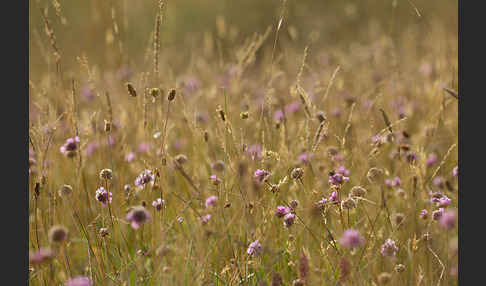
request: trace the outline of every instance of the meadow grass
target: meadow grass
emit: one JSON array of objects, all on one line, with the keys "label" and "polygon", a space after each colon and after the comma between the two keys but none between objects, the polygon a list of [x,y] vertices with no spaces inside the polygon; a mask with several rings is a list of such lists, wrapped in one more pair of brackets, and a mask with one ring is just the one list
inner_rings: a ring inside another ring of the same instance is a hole
[{"label": "meadow grass", "polygon": [[[392,13],[379,15],[390,22],[386,27],[360,14],[360,4],[331,4],[330,9],[340,9],[351,20],[315,16],[309,3],[309,15],[331,26],[346,23],[346,42],[333,42],[329,31],[305,30],[308,20],[292,23],[300,9],[290,0],[266,9],[275,15],[273,23],[256,31],[232,23],[233,10],[216,18],[207,32],[191,34],[181,42],[170,35],[176,11],[193,11],[176,1],[133,4],[133,12],[127,1],[86,4],[82,9],[65,1],[31,1],[29,107],[29,283],[35,285],[457,285],[458,126],[457,102],[457,33],[440,17],[458,9],[448,2],[434,14],[433,4],[401,3],[387,6]],[[140,20],[143,45],[128,36]],[[213,13],[204,10],[196,21],[203,21]],[[411,17],[415,23],[405,25],[401,17]],[[90,17],[98,24],[99,32],[89,25]],[[85,42],[88,33],[92,33],[92,41]]]}]

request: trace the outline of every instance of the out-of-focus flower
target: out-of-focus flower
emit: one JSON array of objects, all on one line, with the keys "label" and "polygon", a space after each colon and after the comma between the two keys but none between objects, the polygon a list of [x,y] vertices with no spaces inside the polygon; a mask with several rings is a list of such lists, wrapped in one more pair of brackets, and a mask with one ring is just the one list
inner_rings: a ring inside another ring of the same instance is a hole
[{"label": "out-of-focus flower", "polygon": [[447,230],[450,230],[455,227],[456,223],[456,215],[454,211],[447,211],[443,213],[439,220],[439,224],[444,228]]},{"label": "out-of-focus flower", "polygon": [[458,166],[457,166],[453,168],[452,172],[452,176],[457,177],[458,175]]},{"label": "out-of-focus flower", "polygon": [[219,185],[221,183],[221,179],[219,179],[216,175],[212,175],[211,174],[210,179],[214,185]]},{"label": "out-of-focus flower", "polygon": [[201,223],[204,225],[208,223],[211,217],[211,214],[209,214],[202,216],[200,219]]},{"label": "out-of-focus flower", "polygon": [[78,276],[70,279],[66,282],[66,286],[92,286],[93,284],[93,283],[90,278],[83,276]]},{"label": "out-of-focus flower", "polygon": [[314,154],[310,152],[305,152],[301,154],[298,157],[298,161],[304,164],[308,164],[310,161],[314,156]]},{"label": "out-of-focus flower", "polygon": [[130,152],[126,154],[125,159],[128,162],[132,162],[135,158],[136,156],[134,152]]},{"label": "out-of-focus flower", "polygon": [[142,206],[136,206],[132,208],[132,209],[126,216],[126,220],[130,222],[131,222],[131,226],[133,229],[137,229],[143,224],[146,222],[150,221],[150,213]]},{"label": "out-of-focus flower", "polygon": [[217,204],[218,198],[218,197],[213,195],[213,196],[208,197],[205,202],[206,209],[207,208],[213,207]]},{"label": "out-of-focus flower", "polygon": [[80,140],[78,136],[76,136],[72,138],[68,138],[65,142],[60,148],[60,152],[68,157],[72,157],[76,154],[75,153],[79,147]]},{"label": "out-of-focus flower", "polygon": [[426,163],[427,167],[431,167],[432,166],[436,163],[438,158],[436,154],[433,153],[429,155],[426,161]]},{"label": "out-of-focus flower", "polygon": [[255,145],[250,145],[246,150],[252,160],[259,160],[263,158],[262,150],[263,150],[262,146],[258,144],[253,144]]},{"label": "out-of-focus flower", "polygon": [[444,209],[443,208],[439,208],[439,209],[432,212],[432,216],[433,220],[437,220],[436,221],[440,220],[440,219],[444,213]]},{"label": "out-of-focus flower", "polygon": [[47,247],[42,247],[37,251],[33,252],[29,252],[29,262],[35,265],[38,264],[40,264],[50,259],[54,256],[53,253],[52,249]]},{"label": "out-of-focus flower", "polygon": [[347,248],[353,248],[357,247],[361,245],[365,242],[364,238],[360,235],[359,231],[352,229],[347,229],[340,238],[339,241],[340,244]]}]

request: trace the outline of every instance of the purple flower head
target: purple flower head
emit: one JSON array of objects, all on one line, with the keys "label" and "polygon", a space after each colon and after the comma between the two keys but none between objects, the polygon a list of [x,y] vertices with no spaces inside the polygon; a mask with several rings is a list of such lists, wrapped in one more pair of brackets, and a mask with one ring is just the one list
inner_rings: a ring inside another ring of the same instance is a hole
[{"label": "purple flower head", "polygon": [[143,142],[139,144],[137,150],[139,151],[137,152],[143,153],[147,153],[150,149],[150,144],[146,143],[147,142]]},{"label": "purple flower head", "polygon": [[155,176],[150,170],[146,169],[135,179],[135,185],[142,188],[143,187],[154,180],[155,178]]},{"label": "purple flower head", "polygon": [[165,206],[165,200],[161,199],[162,198],[158,198],[152,202],[152,204],[158,212],[159,211]]},{"label": "purple flower head", "polygon": [[284,117],[283,111],[280,109],[276,111],[275,110],[274,116],[275,117],[273,117],[276,122],[282,122]]},{"label": "purple flower head", "polygon": [[440,219],[444,213],[444,209],[443,208],[439,208],[439,209],[432,212],[432,218],[437,221],[440,220]]},{"label": "purple flower head", "polygon": [[132,209],[126,216],[126,220],[130,222],[131,222],[131,226],[133,229],[137,229],[144,223],[150,221],[150,213],[142,206],[136,206],[132,208]]},{"label": "purple flower head", "polygon": [[310,152],[305,152],[301,154],[298,157],[298,161],[299,161],[304,164],[306,164],[310,162],[310,161],[314,156],[314,154]]},{"label": "purple flower head", "polygon": [[53,252],[51,248],[43,247],[42,247],[37,251],[33,252],[29,252],[29,259],[30,263],[34,264],[39,264],[44,262],[53,257]]},{"label": "purple flower head", "polygon": [[297,102],[288,103],[290,104],[285,105],[284,110],[285,110],[285,114],[289,115],[296,112],[300,109],[301,104],[300,103],[296,101]]},{"label": "purple flower head", "polygon": [[136,156],[134,152],[130,152],[126,154],[125,159],[126,161],[130,163],[131,162],[135,159]]},{"label": "purple flower head", "polygon": [[217,204],[218,198],[218,197],[213,195],[213,196],[208,197],[205,202],[206,209],[207,208],[213,207]]},{"label": "purple flower head", "polygon": [[115,141],[114,137],[111,135],[109,135],[108,138],[108,144],[110,147],[114,146],[116,142]]},{"label": "purple flower head", "polygon": [[343,175],[339,173],[335,173],[335,174],[329,176],[329,181],[328,181],[330,185],[335,186],[340,186],[345,183],[343,182],[349,181],[349,177],[343,176]]},{"label": "purple flower head", "polygon": [[258,240],[253,241],[255,242],[250,243],[249,247],[248,245],[247,254],[250,255],[259,255],[262,251],[263,250],[261,245]]},{"label": "purple flower head", "polygon": [[446,207],[450,205],[451,203],[451,199],[446,196],[441,196],[443,197],[439,198],[437,202],[436,201],[437,207]]},{"label": "purple flower head", "polygon": [[447,230],[450,230],[455,227],[456,223],[456,215],[454,211],[448,211],[443,213],[439,220],[439,224],[444,228]]},{"label": "purple flower head", "polygon": [[65,155],[73,154],[79,147],[79,144],[80,140],[78,136],[75,137],[66,139],[65,143],[60,147],[60,152]]},{"label": "purple flower head", "polygon": [[417,156],[416,153],[409,151],[408,153],[407,151],[406,158],[409,163],[412,163],[416,161],[417,160]]},{"label": "purple flower head", "polygon": [[284,226],[288,228],[289,228],[294,224],[295,220],[295,215],[292,213],[287,213],[284,217]]},{"label": "purple flower head", "polygon": [[99,143],[96,141],[91,141],[86,144],[85,155],[88,157],[92,155],[99,147]]},{"label": "purple flower head", "polygon": [[288,207],[284,206],[277,206],[277,208],[275,212],[275,215],[280,218],[283,217],[290,212],[290,209]]},{"label": "purple flower head", "polygon": [[444,188],[445,184],[445,179],[442,177],[435,177],[433,181],[433,184],[437,187],[441,189]]},{"label": "purple flower head", "polygon": [[385,180],[385,184],[389,187],[400,187],[402,183],[401,179],[398,177],[396,177],[392,179],[387,179]]},{"label": "purple flower head", "polygon": [[426,161],[426,163],[427,167],[431,167],[432,166],[436,163],[438,158],[436,154],[433,153],[429,155]]},{"label": "purple flower head", "polygon": [[381,254],[385,257],[394,257],[396,254],[398,250],[398,248],[393,240],[390,239],[386,239],[384,244],[381,247]]},{"label": "purple flower head", "polygon": [[328,200],[330,202],[335,203],[339,203],[340,199],[339,200],[338,193],[336,192],[332,192]]},{"label": "purple flower head", "polygon": [[340,153],[336,154],[334,157],[333,155],[333,160],[337,161],[335,162],[340,162],[344,161],[344,155]]},{"label": "purple flower head", "polygon": [[208,223],[211,217],[211,214],[209,214],[202,216],[200,219],[201,223],[204,225]]},{"label": "purple flower head", "polygon": [[214,185],[219,185],[221,183],[221,179],[219,179],[216,175],[212,175],[211,174],[210,179]]},{"label": "purple flower head", "polygon": [[252,160],[259,160],[263,158],[262,151],[263,149],[261,145],[255,144],[249,146],[246,151],[250,156]]},{"label": "purple flower head", "polygon": [[336,171],[336,173],[340,174],[344,176],[348,176],[350,175],[350,171],[343,166],[340,166]]},{"label": "purple flower head", "polygon": [[339,241],[340,244],[347,248],[353,248],[357,247],[361,245],[365,242],[364,238],[360,235],[359,231],[352,229],[347,229],[340,238]]},{"label": "purple flower head", "polygon": [[83,276],[78,276],[70,279],[66,282],[66,286],[92,286],[93,284],[93,283],[90,278]]},{"label": "purple flower head", "polygon": [[458,175],[458,166],[457,166],[453,168],[452,172],[452,176],[457,177]]},{"label": "purple flower head", "polygon": [[254,172],[254,176],[259,183],[262,183],[270,174],[269,172],[263,169],[258,169]]},{"label": "purple flower head", "polygon": [[420,218],[425,220],[426,219],[428,218],[428,211],[425,209],[423,209],[419,214],[419,216]]},{"label": "purple flower head", "polygon": [[96,190],[96,200],[100,202],[104,206],[108,205],[107,204],[112,202],[112,193],[107,191],[104,187],[101,187]]}]

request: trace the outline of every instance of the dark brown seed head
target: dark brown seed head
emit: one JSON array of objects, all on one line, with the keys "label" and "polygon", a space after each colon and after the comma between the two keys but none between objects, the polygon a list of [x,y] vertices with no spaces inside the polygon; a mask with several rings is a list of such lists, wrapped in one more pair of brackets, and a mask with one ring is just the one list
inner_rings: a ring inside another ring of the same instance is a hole
[{"label": "dark brown seed head", "polygon": [[168,100],[171,101],[173,101],[174,100],[176,95],[176,91],[175,89],[171,89],[169,92],[168,96]]},{"label": "dark brown seed head", "polygon": [[128,82],[127,84],[126,82],[126,85],[129,95],[133,97],[136,97],[137,95],[136,91],[132,84]]},{"label": "dark brown seed head", "polygon": [[157,98],[160,94],[160,89],[158,88],[151,88],[150,90],[150,94],[153,98]]}]

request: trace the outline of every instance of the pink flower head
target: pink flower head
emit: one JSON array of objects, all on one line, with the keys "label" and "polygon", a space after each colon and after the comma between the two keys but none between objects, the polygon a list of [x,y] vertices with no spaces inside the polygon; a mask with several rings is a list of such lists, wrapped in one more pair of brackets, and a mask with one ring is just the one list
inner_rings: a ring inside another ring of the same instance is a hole
[{"label": "pink flower head", "polygon": [[301,154],[300,154],[298,158],[298,162],[299,161],[304,164],[306,164],[310,162],[310,161],[314,156],[314,154],[310,152],[305,152]]},{"label": "pink flower head", "polygon": [[202,216],[200,219],[201,223],[204,225],[208,223],[211,217],[211,214],[209,214]]},{"label": "pink flower head", "polygon": [[154,206],[157,211],[160,211],[163,207],[164,205],[165,207],[165,200],[164,200],[160,198],[157,199],[152,202],[153,207]]},{"label": "pink flower head", "polygon": [[219,185],[221,183],[221,179],[217,178],[217,176],[216,175],[212,175],[211,174],[210,179],[214,185]]},{"label": "pink flower head", "polygon": [[70,279],[66,282],[66,286],[92,286],[93,284],[93,283],[90,278],[83,276],[78,276]]},{"label": "pink flower head", "polygon": [[457,177],[458,175],[458,166],[457,166],[453,168],[452,172],[452,176]]},{"label": "pink flower head", "polygon": [[340,174],[344,176],[348,176],[350,175],[350,171],[343,166],[340,166],[336,171],[336,173]]},{"label": "pink flower head", "polygon": [[125,159],[127,162],[132,162],[135,158],[136,156],[134,152],[128,152],[130,153],[126,154]]},{"label": "pink flower head", "polygon": [[424,209],[420,212],[419,216],[421,219],[425,219],[424,220],[428,218],[428,211],[425,209]]},{"label": "pink flower head", "polygon": [[330,202],[335,203],[339,203],[340,199],[339,201],[338,193],[336,192],[332,192],[328,200]]},{"label": "pink flower head", "polygon": [[295,220],[295,215],[292,213],[287,213],[284,217],[284,226],[288,228],[289,228],[294,224]]},{"label": "pink flower head", "polygon": [[428,167],[430,167],[434,165],[437,161],[437,159],[438,159],[436,154],[433,153],[429,155],[426,161],[427,168]]},{"label": "pink flower head", "polygon": [[343,182],[349,181],[349,177],[343,176],[343,175],[339,173],[335,173],[335,174],[329,176],[329,180],[328,181],[330,185],[335,186],[340,186],[345,183]]},{"label": "pink flower head", "polygon": [[151,182],[155,179],[155,175],[154,174],[153,175],[151,170],[146,169],[137,177],[135,181],[135,185],[139,187],[143,187],[147,184]]},{"label": "pink flower head", "polygon": [[261,183],[266,180],[266,179],[270,174],[269,172],[263,169],[258,169],[254,172],[254,176],[259,183]]},{"label": "pink flower head", "polygon": [[218,198],[218,197],[213,195],[213,196],[208,197],[205,202],[206,209],[207,208],[213,207],[217,204]]},{"label": "pink flower head", "polygon": [[456,223],[456,215],[454,211],[446,211],[448,212],[444,212],[440,218],[439,221],[440,226],[441,226],[447,230],[450,230],[455,227]]},{"label": "pink flower head", "polygon": [[396,254],[398,250],[398,248],[393,240],[389,239],[387,239],[383,245],[381,247],[381,254],[386,257],[394,257]]},{"label": "pink flower head", "polygon": [[60,147],[60,152],[65,155],[67,155],[71,152],[72,152],[76,151],[79,147],[80,140],[78,136],[74,136],[76,137],[66,139],[65,143]]},{"label": "pink flower head", "polygon": [[131,222],[131,226],[133,229],[137,229],[143,224],[151,220],[150,213],[142,206],[136,206],[132,208],[132,209],[126,216],[126,220],[130,222]]},{"label": "pink flower head", "polygon": [[41,247],[38,251],[29,253],[29,259],[30,263],[35,264],[39,264],[44,262],[53,257],[53,252],[51,248]]},{"label": "pink flower head", "polygon": [[347,229],[343,234],[339,240],[340,244],[347,248],[353,248],[357,247],[361,245],[365,242],[364,238],[360,235],[359,231],[352,229]]},{"label": "pink flower head", "polygon": [[263,250],[261,245],[257,239],[248,246],[247,253],[249,255],[259,255],[262,251]]},{"label": "pink flower head", "polygon": [[275,215],[280,218],[280,217],[284,217],[286,214],[290,212],[290,209],[288,207],[284,206],[277,206],[277,208],[275,212]]}]

